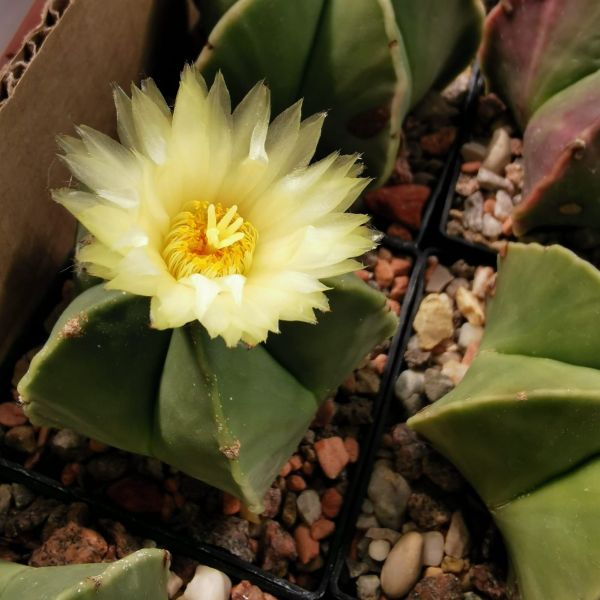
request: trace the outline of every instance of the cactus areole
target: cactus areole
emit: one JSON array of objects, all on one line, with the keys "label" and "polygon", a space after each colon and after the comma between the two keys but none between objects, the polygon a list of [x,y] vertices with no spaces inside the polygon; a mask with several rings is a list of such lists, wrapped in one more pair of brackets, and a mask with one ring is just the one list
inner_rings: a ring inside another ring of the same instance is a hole
[{"label": "cactus areole", "polygon": [[511,562],[513,580],[523,600],[593,599],[598,597],[600,554],[600,520],[597,513],[600,502],[600,337],[597,324],[600,301],[600,272],[562,247],[512,244],[500,262],[495,296],[489,306],[486,330],[479,352],[460,384],[450,393],[409,420],[408,425],[426,437],[462,471],[489,508],[504,537]]},{"label": "cactus areole", "polygon": [[185,472],[240,497],[253,511],[261,511],[264,494],[304,434],[319,405],[376,344],[392,335],[398,322],[382,295],[350,273],[360,266],[354,258],[375,246],[374,233],[366,226],[367,216],[345,213],[366,184],[356,157],[334,154],[310,165],[324,117],[320,114],[301,121],[299,102],[270,123],[269,91],[258,83],[232,113],[224,80],[219,76],[209,91],[195,69],[186,68],[172,114],[155,85],[149,79],[128,98],[120,89],[115,92],[121,144],[86,127],[79,128],[80,139],[63,138],[64,160],[85,188],[57,190],[54,198],[76,216],[89,232],[78,251],[78,260],[97,281],[74,300],[56,324],[45,347],[36,356],[18,388],[31,422],[72,429],[119,448],[159,458]]}]

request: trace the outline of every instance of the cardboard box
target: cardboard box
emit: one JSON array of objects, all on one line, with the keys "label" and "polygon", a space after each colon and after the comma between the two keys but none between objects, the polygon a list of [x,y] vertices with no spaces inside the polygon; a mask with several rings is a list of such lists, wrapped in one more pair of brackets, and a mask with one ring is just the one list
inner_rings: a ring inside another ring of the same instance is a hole
[{"label": "cardboard box", "polygon": [[[38,24],[26,37],[21,49],[0,72],[0,360],[5,356],[71,251],[74,239],[75,224],[66,211],[51,200],[48,190],[69,184],[68,173],[57,157],[56,135],[73,132],[73,125],[84,123],[110,134],[115,132],[115,120],[111,84],[117,83],[128,89],[131,81],[146,75],[159,50],[167,58],[173,58],[176,52],[166,43],[164,26],[182,23],[173,17],[177,0],[48,0],[37,6],[40,11]],[[178,69],[164,69],[177,80]]]}]

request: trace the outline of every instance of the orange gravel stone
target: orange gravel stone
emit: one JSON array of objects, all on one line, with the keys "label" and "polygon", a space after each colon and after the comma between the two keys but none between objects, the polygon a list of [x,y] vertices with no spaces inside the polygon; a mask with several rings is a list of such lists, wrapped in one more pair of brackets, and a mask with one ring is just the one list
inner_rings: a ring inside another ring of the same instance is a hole
[{"label": "orange gravel stone", "polygon": [[388,358],[387,354],[381,353],[374,358],[370,361],[371,367],[380,375],[382,375],[385,369],[387,362]]},{"label": "orange gravel stone", "polygon": [[223,496],[222,507],[222,511],[224,515],[235,515],[240,511],[241,507],[241,501],[237,498],[230,494],[224,491]]},{"label": "orange gravel stone", "polygon": [[343,497],[336,488],[327,488],[321,499],[322,513],[324,516],[331,519],[337,517],[340,511],[343,501]]},{"label": "orange gravel stone", "polygon": [[471,162],[466,162],[461,165],[461,172],[470,175],[474,175],[478,172],[481,165],[481,161],[469,161]]},{"label": "orange gravel stone", "polygon": [[0,424],[9,427],[23,425],[28,422],[20,405],[12,402],[5,402],[0,404]]},{"label": "orange gravel stone", "polygon": [[313,523],[310,530],[311,536],[313,539],[318,541],[328,537],[332,534],[335,529],[335,524],[333,521],[326,519],[319,519]]},{"label": "orange gravel stone", "polygon": [[296,492],[302,491],[306,489],[307,485],[304,479],[299,475],[295,474],[290,476],[287,480],[287,486],[289,490]]},{"label": "orange gravel stone", "polygon": [[289,459],[289,463],[291,466],[292,471],[296,471],[300,469],[302,467],[303,461],[301,457],[299,455],[295,454]]},{"label": "orange gravel stone", "polygon": [[366,282],[370,280],[371,276],[370,272],[366,270],[362,269],[355,272],[355,274],[361,279]]},{"label": "orange gravel stone", "polygon": [[496,202],[494,199],[489,198],[484,201],[483,207],[483,211],[486,213],[493,215],[494,213],[495,206]]},{"label": "orange gravel stone", "polygon": [[390,287],[394,280],[394,270],[390,262],[386,260],[378,260],[374,268],[374,276],[377,283],[383,288]]},{"label": "orange gravel stone", "polygon": [[360,451],[360,447],[358,441],[353,437],[346,437],[344,440],[344,444],[348,454],[350,463],[355,463],[358,459]]},{"label": "orange gravel stone", "polygon": [[390,298],[394,300],[399,300],[404,297],[407,291],[409,282],[409,277],[405,275],[395,277],[394,282],[389,294]]},{"label": "orange gravel stone", "polygon": [[309,527],[303,524],[297,527],[294,532],[294,539],[295,539],[299,562],[304,565],[308,563],[319,555],[319,550],[320,546],[319,542],[313,539]]},{"label": "orange gravel stone", "polygon": [[393,299],[389,298],[388,298],[386,302],[389,309],[397,315],[399,315],[401,311],[401,306],[399,302]]},{"label": "orange gravel stone", "polygon": [[77,479],[80,473],[81,469],[81,465],[78,463],[67,463],[64,467],[61,473],[60,479],[62,484],[67,487],[71,486]]},{"label": "orange gravel stone", "polygon": [[347,451],[342,438],[338,436],[327,438],[317,441],[314,446],[320,466],[327,477],[333,479],[339,476],[348,463],[350,458]]}]

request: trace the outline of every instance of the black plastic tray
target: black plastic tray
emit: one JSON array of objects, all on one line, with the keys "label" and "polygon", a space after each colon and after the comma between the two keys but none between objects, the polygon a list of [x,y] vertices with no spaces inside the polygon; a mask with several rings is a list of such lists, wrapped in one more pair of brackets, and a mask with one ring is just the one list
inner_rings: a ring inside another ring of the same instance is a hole
[{"label": "black plastic tray", "polygon": [[404,353],[409,340],[413,332],[412,323],[424,294],[425,281],[424,276],[427,266],[427,261],[430,256],[437,256],[442,264],[449,265],[462,258],[471,265],[483,265],[496,267],[496,254],[485,248],[469,247],[450,239],[441,244],[425,249],[419,256],[419,262],[415,269],[418,274],[418,280],[415,285],[413,301],[407,318],[402,325],[395,357],[392,363],[386,393],[378,414],[378,418],[370,439],[370,444],[365,454],[360,473],[349,510],[342,541],[332,575],[330,590],[332,597],[341,600],[357,600],[351,589],[354,585],[350,581],[345,563],[355,531],[355,524],[367,491],[371,472],[382,437],[390,416],[394,412],[396,402],[394,394],[393,385],[400,372],[406,368]]}]

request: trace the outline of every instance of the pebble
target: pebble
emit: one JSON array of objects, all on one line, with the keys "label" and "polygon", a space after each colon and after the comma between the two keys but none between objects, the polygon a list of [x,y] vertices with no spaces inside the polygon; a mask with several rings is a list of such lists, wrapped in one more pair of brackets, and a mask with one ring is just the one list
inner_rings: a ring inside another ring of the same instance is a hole
[{"label": "pebble", "polygon": [[459,558],[466,556],[469,547],[470,537],[469,532],[460,511],[455,511],[452,515],[450,526],[447,533],[444,548],[444,553],[452,557]]},{"label": "pebble", "polygon": [[522,163],[518,162],[514,162],[507,165],[505,169],[506,177],[509,181],[514,184],[516,188],[520,190],[523,188],[524,178],[524,169]]},{"label": "pebble", "polygon": [[310,533],[310,529],[307,525],[301,524],[294,531],[294,540],[295,540],[298,557],[301,564],[305,565],[318,556],[320,547],[319,542],[313,539]]},{"label": "pebble", "polygon": [[439,369],[433,367],[426,370],[424,374],[424,388],[426,396],[430,402],[435,402],[452,390],[454,387],[452,380]]},{"label": "pebble", "polygon": [[480,302],[472,292],[465,288],[460,288],[456,294],[456,303],[460,312],[467,320],[471,325],[478,326],[482,326],[485,322],[485,315],[484,310]]},{"label": "pebble", "polygon": [[418,532],[409,532],[400,538],[390,552],[383,566],[381,574],[381,587],[388,598],[393,599],[400,598],[408,593],[415,584],[419,576],[422,564],[423,538]]},{"label": "pebble", "polygon": [[367,530],[364,537],[374,540],[387,540],[391,546],[395,544],[401,536],[399,532],[393,529],[387,528],[375,527]]},{"label": "pebble", "polygon": [[452,300],[444,293],[440,294],[430,294],[423,300],[415,317],[413,326],[418,336],[421,347],[425,350],[429,350],[433,348],[442,341],[452,336],[454,334]]},{"label": "pebble", "polygon": [[376,464],[370,479],[368,489],[368,497],[372,501],[377,522],[384,527],[396,530],[400,527],[411,491],[409,484],[403,477],[384,464]]},{"label": "pebble", "polygon": [[405,369],[398,377],[394,386],[394,391],[397,398],[402,401],[408,400],[413,394],[421,394],[424,390],[424,381],[425,377],[423,372],[416,371],[411,369]]},{"label": "pebble", "polygon": [[343,502],[343,497],[337,489],[332,487],[325,490],[321,499],[322,515],[328,518],[334,518],[338,516]]},{"label": "pebble", "polygon": [[24,414],[21,406],[13,402],[4,402],[0,404],[0,425],[11,427],[23,425],[28,421]]},{"label": "pebble", "polygon": [[376,575],[361,575],[357,580],[356,584],[357,586],[357,595],[360,600],[379,600],[380,596],[380,578]]},{"label": "pebble", "polygon": [[478,191],[468,196],[465,202],[463,215],[462,219],[464,227],[475,232],[480,232],[483,227],[483,221],[484,209],[483,211],[484,199],[482,193]]},{"label": "pebble", "polygon": [[378,260],[375,266],[374,271],[374,275],[375,279],[380,286],[380,287],[385,288],[390,287],[394,280],[394,271],[389,261],[383,260]]},{"label": "pebble", "polygon": [[424,151],[433,156],[443,156],[447,154],[456,139],[457,133],[457,128],[452,126],[445,126],[429,134],[424,135],[420,139],[420,146]]},{"label": "pebble", "polygon": [[318,494],[314,489],[309,489],[302,492],[297,499],[297,505],[298,511],[303,521],[309,525],[312,525],[321,515],[321,502]]},{"label": "pebble", "polygon": [[446,287],[446,292],[450,297],[454,299],[458,288],[462,287],[469,288],[469,282],[465,279],[461,277],[457,277]]},{"label": "pebble", "polygon": [[283,523],[290,529],[296,522],[297,518],[297,499],[296,495],[292,492],[287,492],[284,499],[283,505],[282,516],[281,518]]},{"label": "pebble", "polygon": [[503,190],[498,190],[496,193],[496,203],[494,209],[494,215],[498,220],[503,221],[510,217],[512,213],[513,207],[513,202],[511,197],[508,193]]},{"label": "pebble", "polygon": [[358,441],[353,436],[349,436],[344,438],[344,444],[348,453],[350,463],[357,463],[360,453],[360,447]]},{"label": "pebble", "polygon": [[453,387],[457,386],[463,378],[467,371],[470,363],[461,362],[454,360],[450,360],[443,365],[441,372],[441,374],[449,379],[452,383]]},{"label": "pebble", "polygon": [[473,292],[479,299],[484,299],[487,297],[493,286],[495,278],[495,272],[491,267],[481,266],[475,270],[472,287]]},{"label": "pebble", "polygon": [[199,565],[196,569],[194,576],[186,588],[181,600],[228,600],[230,595],[232,585],[229,577],[220,571],[204,565]]},{"label": "pebble", "polygon": [[315,442],[314,447],[320,465],[323,471],[328,478],[333,479],[337,478],[347,465],[350,459],[342,438],[338,436],[334,436],[329,438],[324,438]]},{"label": "pebble", "polygon": [[335,528],[335,523],[330,520],[321,518],[317,520],[312,524],[310,532],[313,539],[319,541],[328,537],[334,532]]},{"label": "pebble", "polygon": [[507,179],[489,170],[482,167],[479,171],[476,180],[480,187],[492,191],[496,191],[501,189],[506,191],[510,194],[514,194],[514,185]]},{"label": "pebble", "polygon": [[117,481],[107,488],[107,496],[121,507],[133,513],[160,513],[164,501],[164,497],[158,485],[153,481],[135,477],[128,477]]},{"label": "pebble", "polygon": [[378,539],[374,540],[369,544],[368,551],[369,556],[374,560],[378,562],[384,561],[387,557],[391,549],[391,544],[388,540],[384,539]]},{"label": "pebble", "polygon": [[459,331],[458,340],[458,344],[461,348],[465,349],[469,346],[474,343],[478,344],[481,340],[483,336],[484,331],[483,327],[479,326],[466,322],[460,327]]},{"label": "pebble", "polygon": [[491,239],[495,239],[499,237],[502,232],[502,223],[490,214],[483,214],[483,219],[482,234],[487,237]]},{"label": "pebble", "polygon": [[75,461],[83,459],[86,456],[88,449],[87,441],[85,437],[69,429],[62,429],[57,431],[50,441],[50,448],[57,456],[63,460],[70,461]]},{"label": "pebble", "polygon": [[26,425],[14,426],[6,432],[4,439],[4,443],[9,447],[19,452],[28,453],[28,454],[34,452],[37,448],[37,443],[33,427]]},{"label": "pebble", "polygon": [[511,139],[507,132],[504,128],[497,128],[494,132],[487,149],[486,155],[482,162],[482,167],[498,175],[503,175],[506,166],[510,163],[511,157]]},{"label": "pebble", "polygon": [[433,270],[432,270],[426,283],[425,290],[428,293],[441,293],[447,285],[453,280],[453,276],[447,268],[438,263]]},{"label": "pebble", "polygon": [[423,564],[426,566],[432,566],[436,567],[441,564],[444,554],[444,537],[439,531],[429,531],[422,534],[424,543],[423,548]]},{"label": "pebble", "polygon": [[421,228],[421,217],[423,208],[431,193],[431,189],[427,186],[416,184],[402,184],[394,186],[385,186],[369,192],[365,195],[365,203],[372,212],[392,221],[399,222],[415,230]]},{"label": "pebble", "polygon": [[181,588],[183,584],[183,580],[174,572],[170,571],[169,576],[167,583],[167,594],[169,599],[173,599],[177,594]]},{"label": "pebble", "polygon": [[481,161],[485,158],[487,151],[486,146],[477,142],[468,142],[463,144],[460,151],[462,157],[465,162]]},{"label": "pebble", "polygon": [[451,518],[451,513],[444,503],[423,491],[412,493],[409,499],[408,506],[408,513],[412,521],[421,529],[436,529],[448,523]]},{"label": "pebble", "polygon": [[408,597],[407,600],[463,600],[463,593],[460,580],[456,576],[449,574],[439,574],[441,575],[427,577],[420,581]]},{"label": "pebble", "polygon": [[480,189],[480,185],[477,178],[461,173],[459,176],[455,186],[455,191],[460,195],[465,197],[469,197],[475,193]]},{"label": "pebble", "polygon": [[15,506],[18,510],[26,507],[30,505],[35,498],[35,496],[31,490],[25,486],[17,483],[12,483],[11,488],[12,494]]}]

